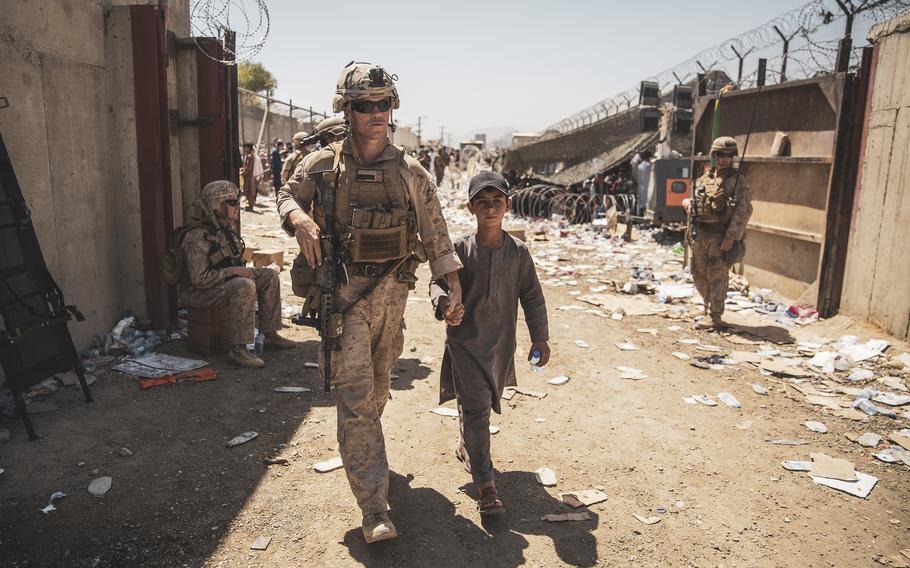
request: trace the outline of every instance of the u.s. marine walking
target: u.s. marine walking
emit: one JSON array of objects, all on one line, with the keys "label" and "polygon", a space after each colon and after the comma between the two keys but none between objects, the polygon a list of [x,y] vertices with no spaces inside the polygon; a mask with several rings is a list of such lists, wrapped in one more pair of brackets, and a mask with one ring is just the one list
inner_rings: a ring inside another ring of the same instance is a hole
[{"label": "u.s. marine walking", "polygon": [[704,301],[706,315],[695,327],[701,329],[715,329],[723,327],[723,316],[729,283],[729,272],[732,265],[741,261],[745,253],[744,241],[747,223],[753,211],[750,187],[745,175],[733,167],[734,158],[739,154],[735,138],[723,136],[713,141],[710,152],[716,160],[716,167],[711,168],[695,182],[692,198],[685,200],[683,204],[690,218],[690,239],[693,247],[691,271],[695,286]]}]

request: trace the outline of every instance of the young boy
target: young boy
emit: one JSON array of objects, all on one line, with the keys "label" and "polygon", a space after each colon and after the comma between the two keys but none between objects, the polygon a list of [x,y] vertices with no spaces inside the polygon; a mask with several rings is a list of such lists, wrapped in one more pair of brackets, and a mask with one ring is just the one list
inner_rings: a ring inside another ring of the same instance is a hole
[{"label": "young boy", "polygon": [[[457,397],[460,427],[460,438],[454,453],[470,474],[480,493],[478,508],[483,515],[501,513],[504,509],[495,487],[491,457],[489,424],[491,410],[501,414],[500,400],[506,386],[516,385],[514,361],[518,304],[520,299],[532,342],[528,359],[536,358],[538,367],[549,361],[548,326],[545,301],[531,256],[525,244],[502,230],[502,219],[510,207],[510,190],[507,182],[500,174],[485,170],[471,178],[468,208],[477,220],[477,232],[461,238],[453,244],[464,267],[459,274],[462,286],[463,305],[455,306],[445,320],[448,326],[440,383],[440,404]],[[448,306],[444,282],[432,283],[430,292],[437,318],[441,320]]]}]

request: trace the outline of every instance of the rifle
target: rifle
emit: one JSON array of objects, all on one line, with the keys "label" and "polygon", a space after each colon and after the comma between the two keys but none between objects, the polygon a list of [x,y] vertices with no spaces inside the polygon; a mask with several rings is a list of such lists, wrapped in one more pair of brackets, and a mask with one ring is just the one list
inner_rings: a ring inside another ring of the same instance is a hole
[{"label": "rifle", "polygon": [[343,313],[338,310],[335,295],[339,271],[341,271],[343,284],[347,280],[337,234],[335,228],[335,198],[339,176],[336,168],[335,188],[328,188],[324,180],[324,172],[314,172],[314,177],[319,193],[319,201],[324,213],[324,229],[320,234],[323,262],[323,269],[316,272],[321,294],[318,314],[315,318],[302,315],[295,318],[295,323],[316,328],[319,333],[323,355],[324,388],[325,392],[331,392],[331,351],[341,351],[340,341],[343,331]]}]

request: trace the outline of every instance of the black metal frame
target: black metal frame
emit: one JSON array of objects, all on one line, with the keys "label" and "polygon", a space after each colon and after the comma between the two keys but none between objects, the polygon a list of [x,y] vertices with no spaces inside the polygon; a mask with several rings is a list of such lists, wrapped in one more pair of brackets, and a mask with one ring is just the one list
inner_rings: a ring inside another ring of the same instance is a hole
[{"label": "black metal frame", "polygon": [[25,202],[1,133],[0,134],[0,311],[5,329],[0,330],[0,363],[14,397],[18,413],[23,420],[31,441],[38,439],[21,396],[26,390],[56,373],[75,370],[87,402],[93,402],[85,379],[84,368],[68,330],[68,321],[74,316],[79,322],[84,319],[76,306],[66,306],[62,292],[48,271],[31,219],[31,214]]}]

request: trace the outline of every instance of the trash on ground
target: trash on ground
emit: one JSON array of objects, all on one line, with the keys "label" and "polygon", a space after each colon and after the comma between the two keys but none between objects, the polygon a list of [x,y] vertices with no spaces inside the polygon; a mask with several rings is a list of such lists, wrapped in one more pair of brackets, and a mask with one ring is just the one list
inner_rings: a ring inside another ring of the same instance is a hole
[{"label": "trash on ground", "polygon": [[873,401],[890,406],[901,406],[910,404],[910,395],[899,395],[889,392],[878,392],[872,399]]},{"label": "trash on ground", "polygon": [[777,445],[783,445],[792,446],[805,445],[809,443],[807,440],[800,439],[784,438],[778,438],[774,439],[766,439],[765,441],[772,444]]},{"label": "trash on ground", "polygon": [[818,421],[810,421],[812,420],[803,422],[805,427],[814,432],[823,434],[828,432],[828,429],[826,425]]},{"label": "trash on ground", "polygon": [[305,362],[304,365],[305,368],[311,368],[318,369],[320,365],[316,362]]},{"label": "trash on ground", "polygon": [[750,420],[744,420],[736,424],[736,428],[742,430],[747,430],[751,429],[753,422]]},{"label": "trash on ground", "polygon": [[866,432],[860,436],[855,440],[858,444],[862,446],[871,448],[877,446],[883,439],[883,437],[876,433]]},{"label": "trash on ground", "polygon": [[119,452],[120,457],[132,457],[134,454],[130,449],[126,447],[122,447]]},{"label": "trash on ground", "polygon": [[810,453],[810,457],[812,461],[811,476],[816,477],[834,479],[845,481],[855,481],[858,479],[854,464],[848,460],[832,457],[822,453]]},{"label": "trash on ground", "polygon": [[438,407],[429,411],[438,415],[448,417],[458,417],[458,411],[455,409],[444,407]]},{"label": "trash on ground", "polygon": [[88,485],[88,492],[93,495],[99,497],[103,496],[112,488],[112,477],[108,476],[103,476],[95,479]]},{"label": "trash on ground", "polygon": [[615,343],[616,347],[623,351],[635,351],[641,349],[639,345],[629,342],[623,342],[619,343]]},{"label": "trash on ground", "polygon": [[716,396],[726,405],[735,408],[741,408],[741,404],[732,394],[725,392],[721,392]]},{"label": "trash on ground", "polygon": [[515,393],[536,398],[545,398],[548,394],[545,392],[535,391],[527,389],[520,387],[512,386],[514,387],[506,387],[504,390],[504,394],[503,398],[505,398],[505,391],[511,391]]},{"label": "trash on ground", "polygon": [[768,392],[766,388],[762,385],[757,383],[754,383],[751,385],[754,392],[759,395],[766,396],[768,395]]},{"label": "trash on ground", "polygon": [[45,514],[47,514],[56,510],[55,503],[62,499],[66,497],[65,493],[61,491],[55,491],[50,497],[48,504],[43,508],[39,510]]},{"label": "trash on ground", "polygon": [[642,370],[630,367],[622,366],[616,366],[615,368],[620,372],[619,379],[635,380],[639,380],[647,378],[647,376]]},{"label": "trash on ground", "polygon": [[493,425],[489,425],[489,431],[491,435],[494,435],[500,432],[500,428],[497,426]]},{"label": "trash on ground", "polygon": [[893,442],[901,447],[905,450],[910,451],[910,429],[905,429],[898,431],[896,431],[889,434],[889,441]]},{"label": "trash on ground", "polygon": [[541,485],[546,486],[555,486],[557,483],[557,479],[555,473],[550,469],[545,467],[541,467],[535,470],[535,475],[536,479]]},{"label": "trash on ground", "polygon": [[588,343],[583,340],[576,340],[575,343],[577,347],[582,348],[589,348],[590,346]]},{"label": "trash on ground", "polygon": [[569,376],[561,375],[548,380],[547,383],[553,385],[560,385],[564,384],[569,381]]},{"label": "trash on ground", "polygon": [[318,472],[323,473],[329,472],[343,467],[343,462],[341,456],[337,456],[326,461],[317,463],[313,466],[314,470]]},{"label": "trash on ground", "polygon": [[782,461],[781,464],[782,466],[789,471],[800,471],[798,472],[806,471],[806,472],[810,471],[812,467],[812,461],[792,460]]},{"label": "trash on ground", "polygon": [[575,508],[583,506],[588,506],[608,500],[608,496],[602,491],[595,489],[587,489],[589,490],[572,491],[559,494],[560,499]]},{"label": "trash on ground", "polygon": [[644,524],[648,525],[652,525],[658,523],[661,519],[658,517],[647,517],[640,515],[636,513],[633,513],[633,516],[638,520]]},{"label": "trash on ground", "polygon": [[129,359],[112,368],[112,370],[145,378],[159,378],[169,375],[173,375],[202,368],[210,364],[205,361],[179,357],[156,353],[152,353]]},{"label": "trash on ground", "polygon": [[693,405],[697,405],[699,403],[691,396],[687,396],[689,397],[683,397],[683,399],[682,399],[685,403]]},{"label": "trash on ground", "polygon": [[311,392],[310,388],[298,386],[280,386],[273,389],[274,392],[283,393],[300,393]]},{"label": "trash on ground", "polygon": [[697,402],[707,406],[717,406],[718,403],[706,394],[702,395],[691,395],[691,398]]},{"label": "trash on ground", "polygon": [[250,441],[254,439],[258,436],[258,433],[254,431],[249,431],[241,434],[230,440],[226,443],[226,447],[231,448],[245,443]]},{"label": "trash on ground", "polygon": [[541,519],[550,522],[580,521],[590,520],[592,516],[587,512],[572,512],[574,513],[550,514],[542,516]]},{"label": "trash on ground", "polygon": [[282,457],[272,456],[267,453],[262,455],[261,461],[268,465],[277,465],[286,466],[290,465],[288,459]]},{"label": "trash on ground", "polygon": [[672,355],[678,359],[685,361],[690,359],[690,356],[687,354],[682,352],[674,351],[676,352],[672,352]]},{"label": "trash on ground", "polygon": [[193,382],[205,382],[217,379],[217,372],[213,369],[209,367],[196,370],[187,371],[176,374],[165,375],[155,378],[139,378],[140,390],[147,390],[154,387],[164,385],[172,385],[182,381]]},{"label": "trash on ground", "polygon": [[867,498],[878,481],[878,478],[861,472],[855,472],[858,479],[857,481],[847,481],[815,476],[810,474],[810,476],[815,483],[836,489],[861,498]]},{"label": "trash on ground", "polygon": [[891,447],[872,454],[875,458],[885,463],[893,464],[896,463],[903,463],[906,465],[910,466],[910,452],[896,447]]},{"label": "trash on ground", "polygon": [[268,547],[273,537],[265,536],[259,536],[254,540],[250,546],[250,549],[255,550],[266,550]]}]

